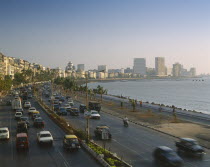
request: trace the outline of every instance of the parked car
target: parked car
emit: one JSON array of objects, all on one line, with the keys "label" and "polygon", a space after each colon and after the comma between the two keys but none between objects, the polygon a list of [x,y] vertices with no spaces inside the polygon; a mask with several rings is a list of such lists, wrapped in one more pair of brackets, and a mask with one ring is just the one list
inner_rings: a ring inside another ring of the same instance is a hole
[{"label": "parked car", "polygon": [[28,150],[29,148],[29,146],[28,137],[26,133],[18,133],[16,136],[16,148],[18,152],[21,148],[22,149]]},{"label": "parked car", "polygon": [[30,116],[33,112],[37,111],[35,107],[31,107],[28,109],[28,113]]},{"label": "parked car", "polygon": [[90,113],[90,118],[93,119],[100,119],[100,115],[97,111],[93,110],[91,110]]},{"label": "parked car", "polygon": [[100,125],[102,126],[97,126],[95,130],[94,131],[95,137],[98,139],[104,140],[108,140],[112,138],[112,136],[110,132],[109,127],[105,125]]},{"label": "parked car", "polygon": [[86,105],[82,104],[81,103],[79,108],[80,112],[84,113],[87,109]]},{"label": "parked car", "polygon": [[7,127],[3,127],[1,128],[0,129],[0,139],[9,139],[10,138],[9,129]]},{"label": "parked car", "polygon": [[63,141],[63,148],[67,150],[77,150],[81,147],[80,146],[77,136],[73,135],[65,135]]},{"label": "parked car", "polygon": [[39,131],[41,132],[37,133],[37,140],[38,144],[41,144],[39,145],[44,144],[50,144],[52,147],[53,143],[53,138],[50,132],[48,131]]},{"label": "parked car", "polygon": [[60,110],[57,111],[58,116],[59,115],[67,116],[67,113],[66,108],[62,107],[58,109]]},{"label": "parked car", "polygon": [[79,112],[78,108],[71,108],[70,113],[71,116],[79,116]]},{"label": "parked car", "polygon": [[15,115],[15,119],[18,120],[22,117],[22,112],[16,112]]},{"label": "parked car", "polygon": [[44,128],[44,122],[42,118],[40,116],[39,118],[35,118],[34,121],[34,122],[33,126],[39,128]]},{"label": "parked car", "polygon": [[28,133],[28,129],[27,124],[25,121],[19,121],[17,124],[17,133]]},{"label": "parked car", "polygon": [[31,107],[31,103],[27,101],[24,103],[24,108],[30,108]]},{"label": "parked car", "polygon": [[181,138],[180,141],[176,142],[177,151],[180,155],[180,153],[185,153],[187,155],[194,156],[202,158],[205,153],[204,148],[200,146],[196,140],[189,138]]},{"label": "parked car", "polygon": [[23,115],[20,119],[20,121],[22,121],[26,122],[28,129],[30,126],[29,118],[24,116]]},{"label": "parked car", "polygon": [[158,147],[154,150],[153,155],[155,161],[162,166],[175,167],[181,167],[183,165],[183,161],[182,158],[181,158],[177,155],[175,151],[174,152],[171,148],[164,146],[160,146]]}]

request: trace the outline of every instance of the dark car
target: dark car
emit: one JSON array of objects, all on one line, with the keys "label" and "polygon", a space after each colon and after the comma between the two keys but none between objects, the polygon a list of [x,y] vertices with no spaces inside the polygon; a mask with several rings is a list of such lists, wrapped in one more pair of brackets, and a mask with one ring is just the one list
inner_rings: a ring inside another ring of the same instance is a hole
[{"label": "dark car", "polygon": [[90,110],[95,110],[99,112],[100,112],[101,108],[101,104],[98,102],[94,101],[90,101],[88,105],[90,106],[88,106]]},{"label": "dark car", "polygon": [[58,104],[54,104],[53,107],[54,107],[54,111],[58,111],[60,107],[60,105]]},{"label": "dark car", "polygon": [[188,155],[194,156],[202,158],[205,153],[204,149],[198,144],[196,140],[189,138],[181,138],[180,141],[176,142],[177,151],[179,154],[183,152],[184,153]]},{"label": "dark car", "polygon": [[100,125],[102,126],[97,126],[95,130],[94,131],[95,137],[98,139],[104,140],[108,140],[112,138],[112,136],[110,132],[109,127],[105,125]]},{"label": "dark car", "polygon": [[78,108],[71,108],[70,113],[71,116],[79,116],[79,112]]},{"label": "dark car", "polygon": [[33,97],[32,94],[28,94],[28,99],[31,99]]},{"label": "dark car", "polygon": [[181,167],[183,164],[183,160],[177,155],[175,151],[174,152],[171,148],[164,146],[160,146],[156,148],[153,153],[154,161],[155,159],[156,163],[162,165],[160,166],[176,167]]},{"label": "dark car", "polygon": [[59,99],[59,101],[65,102],[63,101],[65,101],[65,97],[61,96]]},{"label": "dark car", "polygon": [[28,150],[29,148],[29,146],[28,137],[26,133],[18,133],[16,136],[16,148],[18,152],[21,148],[22,149]]},{"label": "dark car", "polygon": [[66,108],[62,107],[58,109],[60,110],[57,111],[58,116],[59,115],[67,116],[67,113]]},{"label": "dark car", "polygon": [[17,133],[28,133],[28,129],[27,124],[25,121],[21,121],[17,123]]},{"label": "dark car", "polygon": [[77,150],[81,147],[80,146],[77,136],[73,135],[65,135],[63,141],[63,148],[67,150]]},{"label": "dark car", "polygon": [[42,116],[38,113],[33,113],[32,115],[32,119],[35,120],[35,119],[40,117]]},{"label": "dark car", "polygon": [[20,119],[20,121],[26,122],[28,129],[30,127],[29,118],[27,117],[22,116]]},{"label": "dark car", "polygon": [[87,109],[86,105],[82,104],[81,103],[79,108],[80,112],[84,113],[86,111],[84,110],[88,110]]},{"label": "dark car", "polygon": [[34,121],[34,122],[33,126],[37,128],[44,128],[44,122],[40,116],[39,118],[35,118]]},{"label": "dark car", "polygon": [[67,100],[71,98],[71,96],[66,96],[66,98]]}]

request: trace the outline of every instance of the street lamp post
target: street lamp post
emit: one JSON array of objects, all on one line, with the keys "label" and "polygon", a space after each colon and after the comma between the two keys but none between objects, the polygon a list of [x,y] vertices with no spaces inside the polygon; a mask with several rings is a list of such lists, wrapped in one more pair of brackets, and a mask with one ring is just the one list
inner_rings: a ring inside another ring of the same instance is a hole
[{"label": "street lamp post", "polygon": [[[88,87],[87,89],[88,78],[87,74],[85,74],[86,84],[86,106],[88,110]],[[86,129],[87,141],[89,141],[89,116],[86,116],[87,124],[86,125]]]}]

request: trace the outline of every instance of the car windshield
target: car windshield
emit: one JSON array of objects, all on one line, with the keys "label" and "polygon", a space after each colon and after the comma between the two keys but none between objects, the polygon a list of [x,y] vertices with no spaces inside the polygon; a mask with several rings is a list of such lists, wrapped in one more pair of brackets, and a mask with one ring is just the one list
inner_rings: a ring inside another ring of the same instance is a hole
[{"label": "car windshield", "polygon": [[26,121],[29,119],[26,117],[22,117],[21,120]]},{"label": "car windshield", "polygon": [[98,114],[98,112],[91,112],[91,114]]},{"label": "car windshield", "polygon": [[51,137],[51,135],[49,134],[41,134],[40,137]]},{"label": "car windshield", "polygon": [[78,139],[74,138],[75,139],[67,139],[66,142],[69,143],[78,143]]},{"label": "car windshield", "polygon": [[35,108],[31,108],[28,110],[37,110]]},{"label": "car windshield", "polygon": [[42,122],[42,119],[38,118],[40,119],[35,119],[35,122]]},{"label": "car windshield", "polygon": [[173,151],[168,151],[170,152],[166,152],[165,154],[171,157],[177,156],[175,155],[177,154]]},{"label": "car windshield", "polygon": [[16,113],[16,115],[22,115],[22,113]]},{"label": "car windshield", "polygon": [[7,133],[9,131],[5,130],[0,130],[0,133]]}]

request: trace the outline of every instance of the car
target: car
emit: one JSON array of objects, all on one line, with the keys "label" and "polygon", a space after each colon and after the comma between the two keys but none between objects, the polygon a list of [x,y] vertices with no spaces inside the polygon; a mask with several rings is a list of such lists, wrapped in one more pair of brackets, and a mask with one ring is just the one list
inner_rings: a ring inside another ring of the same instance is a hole
[{"label": "car", "polygon": [[65,97],[62,96],[58,99],[63,102],[65,101]]},{"label": "car", "polygon": [[28,94],[28,98],[31,99],[33,97],[32,94]]},{"label": "car", "polygon": [[34,121],[33,126],[39,128],[44,128],[44,122],[42,118],[40,116],[39,118],[35,118]]},{"label": "car", "polygon": [[30,116],[33,112],[37,111],[35,107],[31,107],[28,109],[28,113]]},{"label": "car", "polygon": [[97,111],[93,110],[91,110],[90,113],[90,118],[93,119],[100,119],[100,115]]},{"label": "car", "polygon": [[22,149],[28,150],[29,148],[28,136],[27,133],[18,133],[16,136],[16,148],[18,152],[21,148]]},{"label": "car", "polygon": [[82,104],[80,104],[79,108],[80,112],[84,113],[87,109],[86,105]]},{"label": "car", "polygon": [[56,104],[58,104],[59,106],[60,103],[58,99],[56,99],[54,100],[53,101],[54,106]]},{"label": "car", "polygon": [[24,103],[24,108],[30,108],[31,107],[31,103],[27,101]]},{"label": "car", "polygon": [[15,119],[18,120],[22,117],[22,112],[16,112],[15,115]]},{"label": "car", "polygon": [[57,111],[58,116],[59,115],[67,116],[67,113],[66,108],[62,107],[58,109],[60,110]]},{"label": "car", "polygon": [[19,121],[17,124],[17,133],[28,133],[28,129],[27,124],[25,121]]},{"label": "car", "polygon": [[41,132],[37,133],[37,140],[38,144],[41,144],[39,145],[44,144],[50,144],[52,147],[53,143],[53,138],[50,132],[48,131],[39,131]]},{"label": "car", "polygon": [[77,136],[73,135],[65,135],[63,139],[63,148],[66,150],[77,150],[81,147],[80,146]]},{"label": "car", "polygon": [[64,106],[66,108],[71,107],[70,104],[66,103],[68,104],[64,104],[63,108]]},{"label": "car", "polygon": [[183,165],[183,161],[182,158],[181,158],[177,155],[175,151],[174,152],[171,148],[164,146],[160,146],[156,148],[155,149],[153,153],[153,156],[156,163],[162,165],[160,166],[176,167],[181,167]]},{"label": "car", "polygon": [[106,125],[100,125],[99,127],[98,125],[94,131],[95,137],[98,139],[105,140],[109,140],[113,137],[112,136],[110,132],[109,127]]},{"label": "car", "polygon": [[79,112],[78,108],[71,108],[70,113],[70,115],[75,116],[79,116]]},{"label": "car", "polygon": [[33,121],[35,118],[37,118],[41,117],[40,113],[33,113],[32,116]]},{"label": "car", "polygon": [[180,141],[176,142],[177,151],[179,154],[184,153],[187,155],[198,157],[202,158],[205,153],[204,148],[201,146],[200,146],[196,140],[189,138],[181,138]]},{"label": "car", "polygon": [[23,109],[21,108],[17,109],[16,108],[16,112],[21,112],[23,115]]},{"label": "car", "polygon": [[9,129],[7,127],[3,127],[1,128],[0,129],[0,139],[9,139],[10,138]]},{"label": "car", "polygon": [[66,96],[66,100],[71,99],[72,99],[71,96]]},{"label": "car", "polygon": [[23,115],[20,119],[20,121],[22,121],[26,122],[28,129],[30,126],[29,118],[24,116]]},{"label": "car", "polygon": [[68,103],[70,106],[74,106],[74,104],[73,100],[69,100],[68,98]]}]

